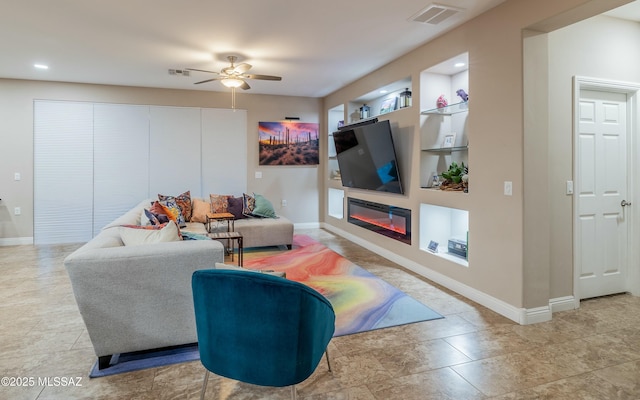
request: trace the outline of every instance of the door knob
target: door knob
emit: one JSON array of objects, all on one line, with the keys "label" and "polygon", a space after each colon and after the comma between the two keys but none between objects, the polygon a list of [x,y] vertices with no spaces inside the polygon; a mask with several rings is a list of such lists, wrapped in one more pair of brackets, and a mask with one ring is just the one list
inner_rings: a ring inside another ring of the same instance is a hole
[{"label": "door knob", "polygon": [[630,202],[625,201],[627,200],[622,200],[621,202],[621,206],[623,207],[627,206],[631,206],[632,203]]}]

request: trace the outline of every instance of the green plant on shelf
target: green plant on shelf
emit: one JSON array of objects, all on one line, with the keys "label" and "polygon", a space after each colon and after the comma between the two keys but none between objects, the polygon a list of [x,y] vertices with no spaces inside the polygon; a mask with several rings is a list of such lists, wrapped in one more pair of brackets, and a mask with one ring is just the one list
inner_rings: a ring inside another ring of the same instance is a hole
[{"label": "green plant on shelf", "polygon": [[468,183],[468,166],[465,166],[463,162],[459,165],[455,162],[452,162],[448,170],[442,173],[441,176],[444,180],[442,184],[440,185],[440,189],[444,190],[453,191],[462,191],[467,189]]}]

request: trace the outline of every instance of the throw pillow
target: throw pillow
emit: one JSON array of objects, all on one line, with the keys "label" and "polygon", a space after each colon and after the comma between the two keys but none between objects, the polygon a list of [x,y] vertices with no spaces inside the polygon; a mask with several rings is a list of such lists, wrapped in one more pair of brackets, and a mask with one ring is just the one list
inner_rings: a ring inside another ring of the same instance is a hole
[{"label": "throw pillow", "polygon": [[148,209],[144,209],[144,211],[141,217],[141,225],[145,226],[152,225],[160,225],[161,223],[156,215],[149,210]]},{"label": "throw pillow", "polygon": [[173,200],[178,206],[186,222],[188,222],[191,220],[192,212],[192,203],[190,193],[190,191],[187,191],[177,196],[170,196],[158,194],[158,198],[160,201],[169,200]]},{"label": "throw pillow", "polygon": [[228,202],[228,212],[232,214],[232,216],[233,214],[235,219],[241,219],[246,218],[244,214],[243,213],[243,197],[229,197]]},{"label": "throw pillow", "polygon": [[245,193],[243,195],[243,211],[242,211],[244,215],[249,217],[252,216],[253,211],[255,207],[255,198]]},{"label": "throw pillow", "polygon": [[146,244],[164,242],[179,241],[180,239],[178,227],[176,226],[175,222],[171,221],[169,223],[155,226],[137,226],[125,225],[119,227],[121,238],[125,246],[139,245]]},{"label": "throw pillow", "polygon": [[157,202],[152,202],[150,209],[149,207],[149,212],[153,214],[154,217],[158,220],[160,224],[166,223],[170,220],[165,210],[160,203],[156,201]]},{"label": "throw pillow", "polygon": [[211,212],[211,203],[205,201],[200,199],[193,199],[193,206],[192,213],[191,222],[195,222],[206,223],[206,215]]},{"label": "throw pillow", "polygon": [[181,228],[186,227],[186,223],[180,209],[175,201],[171,200],[162,200],[158,201],[164,210],[166,215],[172,220]]},{"label": "throw pillow", "polygon": [[228,199],[233,196],[228,195],[224,195],[210,194],[211,208],[211,213],[228,213]]},{"label": "throw pillow", "polygon": [[149,210],[145,209],[143,209],[143,210],[140,217],[140,225],[144,226],[149,225],[153,225],[149,217]]},{"label": "throw pillow", "polygon": [[271,202],[263,196],[259,194],[254,193],[254,200],[255,198],[254,208],[252,212],[252,215],[265,218],[275,218],[276,214]]}]

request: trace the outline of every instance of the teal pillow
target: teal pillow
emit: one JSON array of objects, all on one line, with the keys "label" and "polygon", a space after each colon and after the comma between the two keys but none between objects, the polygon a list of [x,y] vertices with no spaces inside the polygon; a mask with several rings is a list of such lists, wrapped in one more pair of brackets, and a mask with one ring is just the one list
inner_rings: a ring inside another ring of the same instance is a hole
[{"label": "teal pillow", "polygon": [[269,218],[275,218],[276,214],[274,209],[272,203],[263,196],[259,194],[254,193],[255,206],[252,212],[252,215],[260,217]]}]

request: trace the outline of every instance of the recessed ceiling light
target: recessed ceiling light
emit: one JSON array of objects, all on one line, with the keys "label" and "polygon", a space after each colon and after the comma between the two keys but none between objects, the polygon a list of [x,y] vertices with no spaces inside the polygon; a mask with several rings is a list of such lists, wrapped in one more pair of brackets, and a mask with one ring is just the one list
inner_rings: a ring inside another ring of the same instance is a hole
[{"label": "recessed ceiling light", "polygon": [[454,64],[454,67],[459,67],[457,68],[465,66],[466,64],[462,62],[457,62],[459,63]]},{"label": "recessed ceiling light", "polygon": [[41,64],[34,64],[34,67],[40,69],[45,69],[45,70],[49,68],[47,65]]}]

